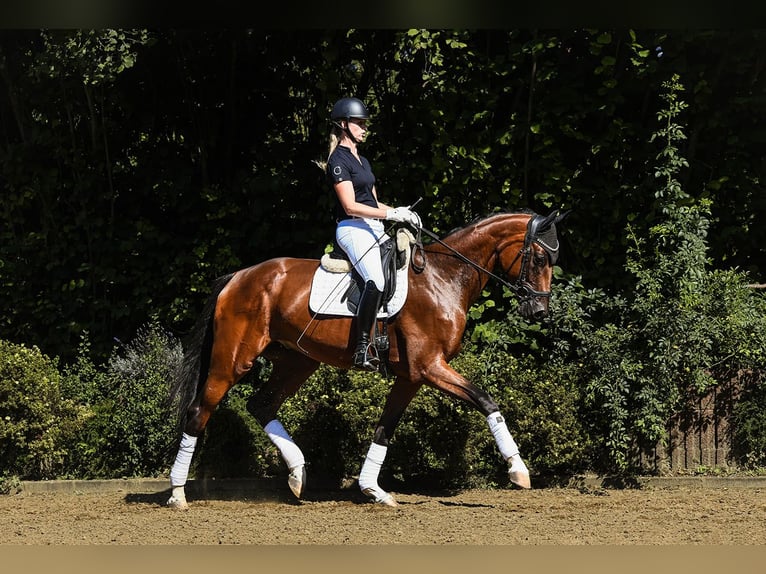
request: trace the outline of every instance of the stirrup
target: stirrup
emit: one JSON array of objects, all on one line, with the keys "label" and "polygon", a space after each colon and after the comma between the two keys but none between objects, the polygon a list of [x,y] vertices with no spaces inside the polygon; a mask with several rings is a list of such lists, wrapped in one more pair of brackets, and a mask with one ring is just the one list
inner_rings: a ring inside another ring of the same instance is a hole
[{"label": "stirrup", "polygon": [[364,348],[359,348],[354,352],[353,361],[354,367],[360,369],[374,372],[377,371],[380,363],[379,358],[374,354],[370,352],[371,346],[368,342]]}]

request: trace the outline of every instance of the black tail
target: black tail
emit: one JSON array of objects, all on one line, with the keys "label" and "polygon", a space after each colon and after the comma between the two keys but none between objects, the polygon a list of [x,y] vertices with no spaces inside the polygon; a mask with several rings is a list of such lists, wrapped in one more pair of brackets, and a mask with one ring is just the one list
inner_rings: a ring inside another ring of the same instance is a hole
[{"label": "black tail", "polygon": [[187,424],[188,410],[206,379],[210,364],[210,358],[213,340],[213,320],[219,294],[235,274],[233,273],[215,279],[212,292],[206,302],[202,311],[184,345],[184,356],[183,361],[171,384],[169,397],[170,403],[176,408],[179,436]]}]

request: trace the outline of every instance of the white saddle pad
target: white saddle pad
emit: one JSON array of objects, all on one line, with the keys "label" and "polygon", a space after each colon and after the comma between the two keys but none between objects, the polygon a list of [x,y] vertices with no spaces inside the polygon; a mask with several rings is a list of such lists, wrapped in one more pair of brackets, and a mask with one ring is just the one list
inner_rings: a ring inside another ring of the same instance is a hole
[{"label": "white saddle pad", "polygon": [[[327,271],[320,264],[313,277],[309,303],[309,307],[312,312],[323,315],[352,316],[356,314],[349,309],[347,300],[341,301],[341,298],[353,280],[350,272],[340,273]],[[408,289],[408,265],[404,265],[403,268],[397,270],[396,277],[396,290],[388,305],[388,312],[382,309],[378,313],[378,318],[384,318],[395,315],[402,307],[406,300]]]}]

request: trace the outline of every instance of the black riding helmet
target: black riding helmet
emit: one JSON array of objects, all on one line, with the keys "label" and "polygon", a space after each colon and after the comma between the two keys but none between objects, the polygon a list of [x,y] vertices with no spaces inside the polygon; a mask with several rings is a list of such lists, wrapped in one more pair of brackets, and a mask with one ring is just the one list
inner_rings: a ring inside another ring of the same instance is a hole
[{"label": "black riding helmet", "polygon": [[362,143],[356,139],[348,128],[341,125],[340,121],[343,120],[347,121],[352,118],[365,120],[369,119],[369,114],[367,108],[363,102],[356,98],[351,97],[349,98],[342,98],[334,104],[331,114],[331,121],[336,127],[342,130],[357,144]]},{"label": "black riding helmet", "polygon": [[351,118],[360,119],[369,119],[369,113],[364,103],[359,99],[351,97],[339,99],[332,108],[331,117],[332,122],[336,124],[341,120],[347,120]]}]

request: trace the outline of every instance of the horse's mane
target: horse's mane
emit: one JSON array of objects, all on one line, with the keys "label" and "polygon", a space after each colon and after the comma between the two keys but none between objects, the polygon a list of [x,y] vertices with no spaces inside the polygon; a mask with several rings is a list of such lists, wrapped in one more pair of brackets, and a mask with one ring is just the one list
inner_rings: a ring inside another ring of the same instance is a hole
[{"label": "horse's mane", "polygon": [[453,228],[440,239],[445,239],[453,234],[479,222],[496,216],[506,214],[510,215],[517,214],[526,214],[535,215],[534,211],[528,208],[523,208],[515,210],[507,210],[495,211],[478,216],[469,222],[462,226]]}]

